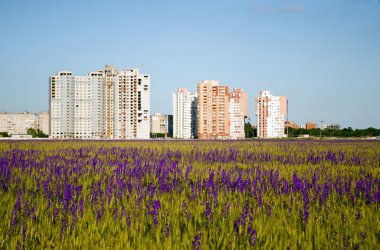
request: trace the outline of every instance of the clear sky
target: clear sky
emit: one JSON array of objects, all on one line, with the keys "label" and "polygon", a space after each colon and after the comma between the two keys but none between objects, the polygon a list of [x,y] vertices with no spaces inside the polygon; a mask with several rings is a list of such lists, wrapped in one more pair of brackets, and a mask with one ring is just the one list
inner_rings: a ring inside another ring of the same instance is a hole
[{"label": "clear sky", "polygon": [[337,123],[355,128],[380,127],[380,0],[234,0],[97,0],[87,1],[81,0],[63,1],[53,0],[41,1],[0,0],[0,111],[15,112],[36,112],[48,110],[48,77],[61,70],[68,70],[79,76],[103,68],[105,64],[112,64],[121,69],[143,65],[139,71],[151,74],[151,112],[171,113],[173,92],[181,86],[195,92],[198,82],[205,79],[216,80],[231,88],[243,88],[249,95],[249,113],[254,123],[254,99],[261,90],[271,90],[272,94],[288,96],[289,102],[289,119],[299,123],[313,122]]}]

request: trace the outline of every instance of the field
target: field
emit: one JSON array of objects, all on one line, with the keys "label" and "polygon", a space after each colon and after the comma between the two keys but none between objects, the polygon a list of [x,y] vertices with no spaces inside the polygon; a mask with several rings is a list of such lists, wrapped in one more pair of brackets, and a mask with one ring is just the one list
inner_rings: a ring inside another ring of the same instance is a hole
[{"label": "field", "polygon": [[76,248],[99,249],[272,249],[380,249],[380,141],[260,141],[163,141],[0,141],[0,249],[71,249]]}]

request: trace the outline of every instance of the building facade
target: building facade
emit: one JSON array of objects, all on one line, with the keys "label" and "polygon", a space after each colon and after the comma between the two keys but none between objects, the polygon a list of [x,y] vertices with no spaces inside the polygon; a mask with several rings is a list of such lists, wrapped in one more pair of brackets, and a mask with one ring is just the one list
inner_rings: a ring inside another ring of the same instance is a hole
[{"label": "building facade", "polygon": [[173,138],[188,139],[197,138],[197,106],[198,102],[197,93],[192,93],[188,91],[188,90],[184,88],[180,88],[172,95],[173,101]]},{"label": "building facade", "polygon": [[285,128],[287,128],[298,129],[299,127],[295,122],[291,121],[285,121]]},{"label": "building facade", "polygon": [[257,136],[260,138],[281,138],[286,137],[285,130],[285,118],[287,110],[287,101],[286,97],[282,96],[273,96],[270,91],[261,91],[259,97],[255,99],[255,103],[257,120]]},{"label": "building facade", "polygon": [[247,118],[248,116],[248,98],[247,93],[244,92],[243,89],[239,88],[240,89],[233,89],[233,90],[230,94],[230,98],[232,97],[236,99],[237,99],[240,104],[240,109],[244,116],[244,118]]},{"label": "building facade", "polygon": [[151,130],[152,135],[159,133],[160,134],[164,134],[169,137],[172,137],[173,133],[173,115],[169,115],[157,113],[155,113],[155,114],[151,116]]},{"label": "building facade", "polygon": [[326,127],[327,130],[340,130],[341,129],[341,125],[337,124],[327,124]]},{"label": "building facade", "polygon": [[40,112],[38,115],[38,122],[37,129],[41,131],[45,134],[48,135],[50,134],[49,127],[49,113],[47,112]]},{"label": "building facade", "polygon": [[248,112],[247,103],[247,94],[241,89],[234,89],[229,95],[229,109],[230,131],[230,138],[233,139],[241,139],[245,138],[244,125],[244,120],[247,116]]},{"label": "building facade", "polygon": [[317,127],[316,123],[312,122],[307,122],[305,126],[305,127],[307,130],[312,129],[316,129]]},{"label": "building facade", "polygon": [[87,76],[74,76],[70,71],[60,71],[54,76],[50,77],[50,132],[52,138],[103,139],[148,139],[150,127],[150,76],[145,74],[140,74],[138,69],[119,70],[107,64],[106,69],[88,73]]},{"label": "building facade", "polygon": [[38,129],[38,115],[33,113],[26,112],[22,113],[11,113],[1,112],[0,115],[0,132],[6,132],[10,135],[17,134],[27,134],[27,131],[29,128]]},{"label": "building facade", "polygon": [[197,115],[198,125],[198,139],[225,139],[229,138],[230,134],[229,113],[229,95],[227,86],[219,86],[218,81],[210,80],[206,80],[199,83],[197,88],[198,96],[198,111]]}]

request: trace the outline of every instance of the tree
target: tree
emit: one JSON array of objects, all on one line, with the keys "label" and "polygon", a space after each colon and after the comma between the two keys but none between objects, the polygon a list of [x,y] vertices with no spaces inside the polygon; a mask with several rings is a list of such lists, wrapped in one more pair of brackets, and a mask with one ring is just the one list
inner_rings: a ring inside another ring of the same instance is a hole
[{"label": "tree", "polygon": [[6,132],[0,132],[0,137],[9,137],[9,134]]},{"label": "tree", "polygon": [[150,136],[150,138],[165,138],[166,136],[166,134],[164,133],[152,133],[151,131]]},{"label": "tree", "polygon": [[368,137],[379,136],[380,134],[380,129],[372,128],[372,127],[365,129],[357,129],[353,130],[351,126],[347,128],[343,128],[342,130],[324,129],[326,130],[314,129],[309,129],[309,130],[298,128],[300,129],[297,129],[289,128],[289,133],[290,137],[296,137],[301,135],[308,134],[311,136],[317,137],[321,136],[326,137]]},{"label": "tree", "polygon": [[38,129],[37,132],[35,129],[31,128],[30,127],[27,131],[28,136],[29,135],[32,135],[33,138],[46,138],[49,136],[45,134],[44,135],[43,131]]},{"label": "tree", "polygon": [[257,136],[257,129],[252,127],[252,126],[249,121],[247,124],[246,122],[244,126],[245,136],[247,138],[252,138]]},{"label": "tree", "polygon": [[37,135],[37,133],[35,129],[31,128],[30,127],[27,131],[28,136],[29,135],[33,135],[32,136],[34,139]]}]

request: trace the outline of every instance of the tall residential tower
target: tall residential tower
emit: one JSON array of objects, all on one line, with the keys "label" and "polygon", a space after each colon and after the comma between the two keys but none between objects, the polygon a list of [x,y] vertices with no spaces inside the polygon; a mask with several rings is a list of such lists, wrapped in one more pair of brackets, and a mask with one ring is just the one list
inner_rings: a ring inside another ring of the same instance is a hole
[{"label": "tall residential tower", "polygon": [[218,81],[209,80],[205,80],[198,84],[198,113],[197,117],[198,121],[198,139],[224,139],[229,138],[230,134],[229,119],[229,95],[227,86],[219,86]]},{"label": "tall residential tower", "polygon": [[192,93],[188,91],[188,90],[184,88],[179,88],[173,95],[173,138],[189,139],[197,137],[197,93]]},{"label": "tall residential tower", "polygon": [[229,109],[230,131],[230,138],[233,139],[241,139],[245,138],[244,125],[244,120],[247,116],[248,112],[247,98],[247,94],[241,89],[234,89],[229,95]]},{"label": "tall residential tower", "polygon": [[106,69],[88,73],[87,76],[74,76],[70,71],[63,71],[59,72],[54,76],[50,77],[50,132],[52,138],[102,139],[100,138],[115,139],[149,139],[150,93],[150,75],[140,74],[138,69],[118,70],[107,64]]},{"label": "tall residential tower", "polygon": [[286,137],[285,130],[285,118],[287,110],[287,100],[285,96],[273,96],[270,91],[261,91],[259,97],[255,99],[256,112],[257,120],[257,136],[260,138],[281,138]]}]

